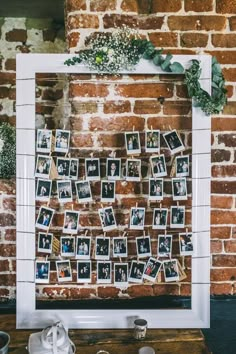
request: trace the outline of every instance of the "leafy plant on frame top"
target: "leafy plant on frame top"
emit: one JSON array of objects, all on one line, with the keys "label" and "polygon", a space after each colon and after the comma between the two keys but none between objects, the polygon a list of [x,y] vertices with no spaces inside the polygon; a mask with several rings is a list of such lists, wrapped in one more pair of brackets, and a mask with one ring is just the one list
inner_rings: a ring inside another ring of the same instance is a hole
[{"label": "leafy plant on frame top", "polygon": [[223,109],[227,101],[225,82],[220,66],[214,56],[212,59],[212,89],[211,95],[202,89],[199,81],[201,73],[200,61],[193,59],[190,67],[185,70],[181,64],[177,62],[172,62],[173,55],[169,53],[164,56],[161,49],[156,49],[152,42],[142,38],[136,30],[125,27],[118,29],[111,33],[99,33],[86,41],[86,49],[82,50],[75,56],[65,61],[68,66],[82,63],[86,65],[91,69],[103,74],[118,74],[123,70],[132,71],[139,62],[141,58],[152,61],[155,65],[160,67],[165,72],[171,72],[177,74],[185,74],[184,82],[187,86],[188,94],[193,100],[193,104],[200,107],[207,115],[214,114],[219,114]]}]

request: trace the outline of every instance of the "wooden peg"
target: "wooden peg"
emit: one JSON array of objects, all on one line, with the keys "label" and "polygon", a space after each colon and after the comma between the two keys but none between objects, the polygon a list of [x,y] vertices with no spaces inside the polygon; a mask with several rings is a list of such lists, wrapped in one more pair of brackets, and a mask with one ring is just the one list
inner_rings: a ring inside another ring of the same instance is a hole
[{"label": "wooden peg", "polygon": [[47,124],[45,124],[44,127],[45,131],[47,128]]},{"label": "wooden peg", "polygon": [[94,155],[94,153],[92,151],[90,154],[91,159],[93,159]]},{"label": "wooden peg", "polygon": [[162,209],[162,203],[160,203],[160,213]]},{"label": "wooden peg", "polygon": [[124,230],[122,237],[125,237],[126,233]]},{"label": "wooden peg", "polygon": [[65,130],[65,126],[66,127],[64,123],[63,128],[63,130]]},{"label": "wooden peg", "polygon": [[87,236],[88,232],[88,228],[85,232],[85,236]]},{"label": "wooden peg", "polygon": [[186,228],[186,235],[188,235],[188,228]]},{"label": "wooden peg", "polygon": [[138,203],[136,201],[136,210],[138,207]]},{"label": "wooden peg", "polygon": [[119,258],[119,262],[122,263],[122,260],[120,256]]},{"label": "wooden peg", "polygon": [[153,131],[153,126],[151,124],[151,131]]},{"label": "wooden peg", "polygon": [[133,133],[135,130],[135,126],[133,124]]}]

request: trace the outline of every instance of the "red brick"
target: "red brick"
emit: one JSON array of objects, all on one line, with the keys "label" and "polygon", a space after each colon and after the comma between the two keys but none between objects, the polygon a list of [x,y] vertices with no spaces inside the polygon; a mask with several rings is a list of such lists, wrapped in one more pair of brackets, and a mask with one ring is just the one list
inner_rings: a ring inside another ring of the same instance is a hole
[{"label": "red brick", "polygon": [[66,3],[66,11],[67,13],[75,11],[84,10],[86,10],[86,0],[67,0]]},{"label": "red brick", "polygon": [[10,226],[14,226],[15,224],[15,215],[10,214],[6,213],[1,213],[0,216],[0,227]]},{"label": "red brick", "polygon": [[152,286],[148,285],[133,285],[128,288],[128,293],[131,298],[134,298],[146,296],[153,296],[153,290]]},{"label": "red brick", "polygon": [[129,193],[135,194],[139,194],[140,192],[140,183],[138,182],[129,182],[117,181],[116,186],[116,193],[119,194],[131,194]]},{"label": "red brick", "polygon": [[123,113],[130,112],[131,110],[131,105],[130,101],[125,101],[119,100],[117,101],[107,101],[104,103],[104,107],[103,109],[105,114],[118,113]]},{"label": "red brick", "polygon": [[[139,17],[138,20],[138,25],[139,29],[148,30],[156,30],[161,29],[164,21],[164,17],[159,17],[155,15],[150,15],[143,17]],[[142,0],[145,1],[147,0]]]},{"label": "red brick", "polygon": [[92,130],[97,130],[116,131],[132,131],[134,126],[134,128],[138,131],[142,131],[144,128],[145,121],[143,117],[129,116],[114,116],[116,117],[107,118],[103,118],[95,117],[90,119],[89,125],[89,129]]},{"label": "red brick", "polygon": [[230,238],[231,234],[231,227],[226,226],[220,227],[222,226],[213,227],[212,225],[211,230],[211,236],[212,240],[214,238],[226,239]]},{"label": "red brick", "polygon": [[156,17],[152,16],[148,17],[143,17],[127,15],[111,14],[106,14],[103,18],[104,27],[105,29],[110,28],[121,27],[125,25],[132,28],[147,29],[161,29],[164,19],[164,17]]},{"label": "red brick", "polygon": [[16,275],[14,274],[1,274],[0,279],[0,286],[11,287],[11,286],[15,286],[16,284]]},{"label": "red brick", "polygon": [[7,289],[1,288],[0,291],[0,302],[2,302],[6,300],[6,298],[10,297],[9,296],[9,290]]},{"label": "red brick", "polygon": [[57,30],[53,28],[49,29],[47,29],[43,30],[43,41],[47,41],[54,42],[56,38],[57,34]]},{"label": "red brick", "polygon": [[5,259],[4,260],[0,260],[0,272],[5,272],[9,271],[9,261]]},{"label": "red brick", "polygon": [[156,114],[160,112],[161,111],[161,107],[160,103],[156,100],[144,100],[146,101],[140,100],[136,100],[135,102],[134,109],[134,113],[137,114]]},{"label": "red brick", "polygon": [[115,86],[115,91],[117,95],[120,95],[124,97],[151,98],[156,98],[159,96],[168,97],[172,97],[173,95],[173,85],[169,83],[164,84],[160,83],[145,83],[141,84],[135,83],[137,84],[125,84],[127,85],[120,84]]},{"label": "red brick", "polygon": [[4,210],[13,211],[13,213],[16,209],[16,199],[14,198],[8,197],[10,198],[3,198],[3,208]]},{"label": "red brick", "polygon": [[16,245],[14,244],[1,244],[0,251],[0,256],[3,257],[14,257],[16,254]]},{"label": "red brick", "polygon": [[98,16],[94,15],[84,14],[76,14],[76,15],[68,17],[68,21],[67,25],[69,30],[84,28],[98,28],[99,26],[99,21]]},{"label": "red brick", "polygon": [[[224,244],[225,252],[230,253],[236,253],[236,240],[231,240],[229,241],[224,241]],[[236,277],[236,274],[235,275]]]},{"label": "red brick", "polygon": [[229,17],[229,23],[230,29],[231,31],[235,31],[236,29],[236,16],[233,16]]},{"label": "red brick", "polygon": [[36,113],[38,114],[47,115],[51,115],[52,113],[55,108],[55,106],[51,105],[53,106],[47,105],[46,107],[44,104],[44,106],[40,103],[36,103]]},{"label": "red brick", "polygon": [[98,297],[103,298],[114,298],[118,297],[119,291],[119,289],[111,286],[109,286],[104,287],[98,287],[97,293],[98,291]]},{"label": "red brick", "polygon": [[222,241],[220,240],[211,240],[211,252],[212,254],[221,253],[222,251]]},{"label": "red brick", "polygon": [[223,144],[228,147],[236,147],[236,134],[219,134],[218,137],[218,142],[219,144]]},{"label": "red brick", "polygon": [[63,97],[63,90],[59,89],[57,90],[46,89],[43,91],[42,98],[43,100],[56,101]]},{"label": "red brick", "polygon": [[187,101],[179,101],[173,102],[169,101],[165,101],[163,105],[163,113],[167,115],[181,115],[179,116],[187,115],[191,113],[192,106],[191,102]]},{"label": "red brick", "polygon": [[97,84],[87,83],[86,85],[84,84],[71,84],[70,87],[69,93],[70,97],[106,97],[109,93],[108,89],[108,85],[104,84]]},{"label": "red brick", "polygon": [[108,133],[110,134],[100,134],[97,139],[97,142],[100,147],[106,147],[110,148],[124,147],[125,143],[125,141],[124,134],[112,134]]},{"label": "red brick", "polygon": [[211,151],[211,161],[214,162],[218,162],[229,161],[231,156],[231,152],[229,150],[217,149],[216,149]]},{"label": "red brick", "polygon": [[232,222],[232,221],[236,219],[236,212],[232,211],[218,210],[212,210],[211,213],[211,223],[214,224],[231,224]]},{"label": "red brick", "polygon": [[122,11],[127,12],[134,12],[138,13],[139,12],[139,8],[137,0],[123,0],[121,4],[121,7]]},{"label": "red brick", "polygon": [[215,177],[234,177],[236,174],[236,166],[234,165],[225,165],[219,166],[221,165],[214,165],[216,166],[212,166],[212,176]]},{"label": "red brick", "polygon": [[16,82],[16,77],[15,73],[4,72],[0,72],[0,81],[1,85],[7,84],[8,85],[14,85]]},{"label": "red brick", "polygon": [[225,80],[229,82],[234,82],[236,79],[236,68],[222,68],[222,70]]},{"label": "red brick", "polygon": [[183,129],[191,129],[192,125],[192,122],[191,117],[188,118],[180,116],[176,116],[178,117],[152,117],[148,118],[147,123],[149,129],[152,125],[153,129],[158,129],[162,130],[164,129],[168,130],[169,128],[168,129],[169,125],[172,129],[182,130]]},{"label": "red brick", "polygon": [[67,37],[68,41],[68,47],[71,48],[76,47],[78,44],[80,38],[80,34],[77,32],[71,32],[73,33],[69,33]]},{"label": "red brick", "polygon": [[215,0],[203,0],[205,1],[199,0],[184,0],[184,8],[186,12],[190,11],[199,12],[205,12],[212,11],[213,9],[213,1]]},{"label": "red brick", "polygon": [[12,100],[16,100],[16,88],[10,88],[9,93],[9,99]]},{"label": "red brick", "polygon": [[182,5],[181,4],[181,0],[166,0],[164,1],[152,1],[152,13],[159,13],[168,12],[177,12],[180,10],[181,10]]},{"label": "red brick", "polygon": [[211,31],[213,30],[220,31],[225,29],[226,25],[226,17],[224,16],[213,16],[207,15],[209,16],[204,16],[198,15],[200,16],[169,16],[168,21],[168,25],[170,30],[178,30],[182,31],[199,30]]},{"label": "red brick", "polygon": [[7,87],[2,86],[1,88],[0,86],[0,99],[7,98],[9,95],[9,88]]},{"label": "red brick", "polygon": [[235,51],[222,49],[223,50],[218,50],[210,51],[206,50],[205,53],[207,53],[211,55],[216,57],[217,61],[221,64],[236,64],[236,53]]},{"label": "red brick", "polygon": [[180,37],[180,42],[182,47],[191,47],[189,48],[196,47],[206,47],[208,42],[208,36],[207,34],[197,33],[182,33]]},{"label": "red brick", "polygon": [[225,89],[228,91],[226,92],[227,98],[229,98],[233,97],[234,93],[234,86],[232,85],[225,85]]},{"label": "red brick", "polygon": [[230,48],[234,48],[236,45],[236,34],[212,34],[212,42],[213,46],[217,47]]},{"label": "red brick", "polygon": [[178,284],[157,284],[153,286],[154,297],[155,296],[159,296],[168,294],[169,295],[179,295],[179,289],[180,289]]},{"label": "red brick", "polygon": [[178,45],[178,35],[177,33],[163,32],[158,32],[160,33],[154,32],[156,33],[149,33],[149,39],[155,46],[156,47],[177,47]]},{"label": "red brick", "polygon": [[221,295],[225,294],[228,295],[232,293],[232,285],[228,283],[217,284],[215,283],[211,283],[211,285],[210,289],[211,295]]},{"label": "red brick", "polygon": [[6,41],[13,42],[26,42],[27,38],[27,31],[23,29],[16,29],[16,28],[12,30],[8,32],[7,32],[5,37],[6,39]]},{"label": "red brick", "polygon": [[226,14],[230,13],[235,14],[236,12],[236,4],[234,0],[216,0],[216,12],[219,13],[226,13]]},{"label": "red brick", "polygon": [[230,268],[214,269],[215,268],[211,269],[211,281],[214,282],[227,281],[231,281],[234,276],[236,280],[236,268]]},{"label": "red brick", "polygon": [[233,205],[233,197],[231,196],[212,195],[211,198],[211,207],[214,208],[227,209],[231,209]]},{"label": "red brick", "polygon": [[102,12],[111,11],[116,9],[116,0],[91,0],[90,3],[90,10],[93,11],[98,12]]},{"label": "red brick", "polygon": [[180,295],[183,296],[190,296],[191,294],[191,285],[189,284],[181,284],[180,291]]},{"label": "red brick", "polygon": [[79,102],[73,101],[71,104],[71,109],[73,114],[83,114],[92,113],[96,113],[98,109],[98,107],[97,103],[93,101]]},{"label": "red brick", "polygon": [[14,229],[5,229],[5,232],[4,237],[6,241],[16,241],[16,230]]},{"label": "red brick", "polygon": [[92,147],[94,143],[93,140],[93,138],[91,134],[86,134],[76,133],[76,132],[72,134],[71,139],[71,146],[74,147],[80,148],[81,147]]},{"label": "red brick", "polygon": [[16,69],[16,59],[14,58],[8,58],[10,59],[6,59],[5,64],[5,69],[8,70],[15,71]]},{"label": "red brick", "polygon": [[140,14],[147,14],[149,15],[151,11],[151,3],[149,1],[143,0],[136,0],[138,3],[138,10]]},{"label": "red brick", "polygon": [[232,238],[236,238],[236,227],[233,227],[232,230]]},{"label": "red brick", "polygon": [[[212,181],[211,184],[211,191],[212,193],[221,194],[236,194],[236,181]],[[231,222],[230,223],[231,225]]]},{"label": "red brick", "polygon": [[234,255],[213,255],[213,259],[212,263],[213,267],[235,267],[236,265],[235,258],[236,256]]}]

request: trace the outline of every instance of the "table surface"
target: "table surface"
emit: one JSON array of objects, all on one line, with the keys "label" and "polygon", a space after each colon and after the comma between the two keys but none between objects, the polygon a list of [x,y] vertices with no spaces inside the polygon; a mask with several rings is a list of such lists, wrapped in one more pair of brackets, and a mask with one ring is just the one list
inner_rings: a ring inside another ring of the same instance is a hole
[{"label": "table surface", "polygon": [[[157,354],[210,354],[210,353],[206,346],[203,334],[200,330],[192,329],[148,329],[145,340],[141,341],[135,340],[133,337],[133,330],[128,329],[120,330],[115,329],[95,330],[94,329],[86,330],[77,329],[75,330],[69,330],[69,336],[76,346],[76,353],[80,354],[95,354],[102,349],[106,350],[111,354],[138,354],[138,350],[143,346],[149,346],[153,348]],[[15,319],[15,315],[0,315],[0,330],[8,332],[11,337],[9,351],[10,354],[27,354],[26,348],[28,341],[29,335],[34,332],[38,332],[40,330],[22,330],[16,329]]]}]

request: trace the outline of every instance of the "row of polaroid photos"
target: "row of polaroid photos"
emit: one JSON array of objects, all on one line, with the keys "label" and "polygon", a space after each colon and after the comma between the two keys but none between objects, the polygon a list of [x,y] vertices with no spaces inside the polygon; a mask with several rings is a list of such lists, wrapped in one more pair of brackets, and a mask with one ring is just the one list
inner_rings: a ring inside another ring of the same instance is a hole
[{"label": "row of polaroid photos", "polygon": [[[70,145],[70,131],[68,130],[56,129],[54,138],[52,130],[46,129],[38,129],[37,132],[36,147],[36,151],[44,153],[50,153],[52,149],[52,144],[54,141],[54,151],[57,152],[68,153]],[[140,134],[138,131],[134,131],[130,132],[125,132],[125,142],[127,154],[132,155],[139,154],[141,153]],[[161,135],[160,130],[147,130],[145,133],[145,152],[158,153],[160,152],[160,137]],[[171,153],[174,154],[184,150],[185,148],[176,130],[172,130],[172,131],[162,134],[165,141]]]},{"label": "row of polaroid photos", "polygon": [[[163,200],[164,196],[164,182],[163,178],[149,178],[149,201],[159,201]],[[83,180],[75,182],[76,194],[78,202],[83,204],[88,202],[92,202],[93,200],[91,189],[90,181]],[[71,180],[57,180],[57,196],[60,203],[73,202],[72,184]],[[187,182],[185,176],[180,178],[172,178],[172,195],[174,201],[183,200],[187,200]],[[115,202],[116,192],[116,181],[112,181],[103,180],[101,183],[101,202]],[[36,192],[36,200],[43,201],[49,201],[51,196],[52,180],[38,179],[37,183]]]},{"label": "row of polaroid photos", "polygon": [[[179,268],[177,259],[173,259],[161,261],[150,256],[149,261],[145,262],[134,260],[131,262],[130,271],[128,263],[114,263],[114,275],[113,273],[114,284],[118,286],[127,286],[129,282],[141,283],[145,280],[155,282],[160,271],[163,265],[165,282],[179,281]],[[103,283],[105,284],[112,283],[112,261],[97,261],[96,267],[97,279],[97,283]],[[79,260],[77,263],[77,283],[92,283],[92,262],[89,260]],[[50,261],[42,261],[36,260],[35,265],[35,283],[49,283],[50,279]],[[58,282],[72,282],[72,272],[70,260],[63,260],[61,261],[56,261],[57,278]]]},{"label": "row of polaroid photos", "polygon": [[[131,181],[140,181],[142,177],[141,170],[141,159],[131,158],[126,160],[125,166],[122,170],[121,158],[106,158],[106,176],[108,180],[116,180],[125,179]],[[77,180],[78,179],[79,159],[63,157],[56,157],[56,169],[58,178]],[[52,163],[54,163],[53,156],[39,155],[37,157],[35,173],[35,177],[48,179],[50,178]],[[85,158],[85,179],[91,181],[96,181],[101,179],[100,162],[100,158]],[[151,156],[150,159],[151,168],[153,177],[163,177],[167,176],[167,168],[164,154]],[[176,177],[185,177],[189,176],[189,155],[184,155],[175,157],[175,165]]]},{"label": "row of polaroid photos", "polygon": [[[74,257],[77,259],[91,259],[92,238],[88,236],[84,237],[80,236],[75,237],[73,236],[60,236],[60,255],[63,257]],[[104,236],[97,236],[95,239],[95,247],[94,252],[96,260],[109,260],[111,255],[110,253],[111,249],[111,238]],[[172,245],[173,235],[169,234],[159,234],[157,242],[157,257],[171,257],[172,253]],[[128,257],[128,238],[124,236],[125,237],[113,237],[112,240],[113,245],[112,249],[112,253],[113,258]],[[136,237],[136,250],[138,258],[144,258],[152,256],[151,240],[150,236],[143,236],[139,237]],[[187,232],[185,233],[179,233],[179,243],[180,255],[184,256],[193,254],[194,249],[192,237],[192,233]],[[49,234],[39,232],[38,237],[38,252],[49,254],[52,253],[53,241],[53,233],[47,233]]]},{"label": "row of polaroid photos", "polygon": [[[80,212],[72,210],[65,210],[64,212],[63,233],[70,234],[77,234],[79,229],[79,218]],[[98,209],[98,213],[103,231],[108,231],[117,229],[117,225],[113,208],[109,206],[110,207],[106,207]],[[145,208],[141,207],[132,207],[130,210],[130,223],[129,228],[135,230],[144,230],[145,224]],[[185,206],[181,206],[170,206],[170,228],[185,228]],[[55,210],[49,207],[41,206],[36,221],[36,227],[43,230],[49,230]],[[166,229],[167,225],[168,208],[153,208],[153,229]]]}]

